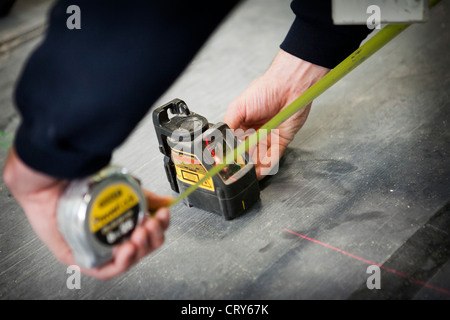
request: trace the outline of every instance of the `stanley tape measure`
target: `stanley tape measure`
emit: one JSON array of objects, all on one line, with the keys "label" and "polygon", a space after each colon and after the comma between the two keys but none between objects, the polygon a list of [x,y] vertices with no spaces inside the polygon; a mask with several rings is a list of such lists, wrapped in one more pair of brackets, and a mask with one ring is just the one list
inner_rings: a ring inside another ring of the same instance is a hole
[{"label": "stanley tape measure", "polygon": [[141,224],[147,211],[147,203],[138,180],[128,173],[125,168],[114,166],[109,166],[96,174],[86,178],[71,181],[58,201],[57,216],[59,229],[72,251],[77,264],[86,268],[93,268],[103,265],[112,258],[112,249],[114,245],[120,243],[129,237],[137,225]]}]

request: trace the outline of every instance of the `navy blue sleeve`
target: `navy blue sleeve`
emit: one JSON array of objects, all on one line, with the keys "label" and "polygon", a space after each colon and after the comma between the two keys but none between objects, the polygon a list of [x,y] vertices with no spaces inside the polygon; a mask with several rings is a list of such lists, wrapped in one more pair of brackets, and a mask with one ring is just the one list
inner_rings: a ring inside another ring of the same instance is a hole
[{"label": "navy blue sleeve", "polygon": [[[220,22],[232,9],[238,1],[212,1],[198,0],[192,1],[94,0],[59,0],[49,14],[49,26],[43,41],[32,54],[25,65],[15,91],[15,102],[21,117],[21,122],[16,134],[14,146],[19,157],[29,166],[38,171],[60,178],[78,178],[95,172],[108,164],[114,151],[128,136],[158,98],[173,82],[188,64]],[[66,23],[71,14],[66,12],[69,5],[77,5],[81,11],[81,29],[68,29]]]},{"label": "navy blue sleeve", "polygon": [[331,69],[337,65],[355,50],[359,47],[360,44],[372,30],[368,29],[366,25],[334,25],[332,18],[332,7],[331,0],[321,0],[311,1],[293,0],[291,3],[291,8],[295,15],[295,19],[283,42],[281,43],[280,48],[289,53],[306,61]]}]

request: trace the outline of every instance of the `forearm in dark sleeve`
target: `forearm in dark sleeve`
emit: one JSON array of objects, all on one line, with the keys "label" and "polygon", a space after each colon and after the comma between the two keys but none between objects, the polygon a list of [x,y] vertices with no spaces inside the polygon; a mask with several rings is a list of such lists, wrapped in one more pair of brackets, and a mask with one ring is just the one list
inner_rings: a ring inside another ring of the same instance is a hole
[{"label": "forearm in dark sleeve", "polygon": [[317,65],[332,69],[350,54],[359,47],[360,43],[364,40],[371,31],[364,25],[334,25],[332,19],[332,12],[331,1],[309,1],[295,0],[291,2],[291,8],[295,15],[295,19],[288,33],[280,46],[281,49],[302,59]]},{"label": "forearm in dark sleeve", "polygon": [[[22,120],[17,132],[14,144],[18,156],[30,167],[41,172],[60,178],[74,178],[93,173],[109,163],[114,149],[124,141],[160,95],[167,89],[186,66],[221,20],[238,1],[215,2],[205,1],[81,0],[58,1],[50,13],[47,33],[42,43],[30,57],[25,66],[15,91],[15,101]],[[66,25],[67,18],[71,15],[65,12],[70,5],[78,5],[81,10],[81,29],[69,30]]]}]

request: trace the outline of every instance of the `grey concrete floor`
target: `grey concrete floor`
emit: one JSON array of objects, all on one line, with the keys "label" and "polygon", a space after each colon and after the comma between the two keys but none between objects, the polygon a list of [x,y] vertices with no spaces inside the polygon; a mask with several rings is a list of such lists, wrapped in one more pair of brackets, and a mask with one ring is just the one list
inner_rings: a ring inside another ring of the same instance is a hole
[{"label": "grey concrete floor", "polygon": [[[449,241],[450,163],[449,97],[450,93],[450,48],[449,1],[445,0],[432,9],[428,23],[412,25],[373,56],[314,101],[308,121],[290,146],[278,173],[261,183],[261,200],[243,217],[226,222],[218,215],[179,204],[171,209],[171,223],[164,245],[125,274],[109,281],[100,281],[82,276],[80,289],[69,289],[66,284],[68,276],[66,267],[59,264],[35,236],[20,208],[0,180],[0,299],[217,299],[331,299],[335,300],[352,299],[450,299],[450,245]],[[161,105],[175,98],[183,99],[191,109],[214,123],[222,120],[227,105],[268,67],[293,19],[288,0],[247,0],[235,10],[213,35],[189,67],[153,107]],[[11,96],[14,84],[27,57],[41,40],[45,25],[45,15],[52,1],[19,1],[9,17],[0,20],[0,161],[4,161],[10,139],[19,121]],[[125,166],[141,179],[144,186],[160,194],[173,194],[167,181],[149,112],[129,138],[115,153],[113,162]],[[371,264],[381,266],[381,290],[367,288],[368,268]]]}]

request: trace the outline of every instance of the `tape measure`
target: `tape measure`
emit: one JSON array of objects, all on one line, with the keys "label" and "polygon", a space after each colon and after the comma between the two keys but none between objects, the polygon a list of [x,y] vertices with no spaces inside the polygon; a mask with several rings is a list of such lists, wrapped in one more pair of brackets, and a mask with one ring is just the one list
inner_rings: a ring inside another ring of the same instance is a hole
[{"label": "tape measure", "polygon": [[159,144],[159,149],[164,155],[164,166],[171,188],[176,192],[183,192],[203,179],[211,168],[225,164],[218,174],[203,181],[196,190],[183,199],[186,205],[221,214],[228,221],[241,215],[249,209],[260,197],[259,183],[257,179],[255,168],[247,152],[242,153],[237,159],[226,163],[227,153],[232,152],[238,144],[238,140],[230,128],[224,123],[210,124],[207,119],[200,115],[190,111],[185,102],[179,99],[175,99],[154,110],[153,115],[153,120]]},{"label": "tape measure", "polygon": [[142,191],[140,182],[135,178],[124,168],[116,166],[110,166],[93,175],[86,178],[71,181],[58,201],[57,216],[59,229],[71,249],[77,263],[86,268],[92,268],[100,266],[112,259],[113,255],[112,251],[113,246],[126,240],[137,226],[141,224],[147,211],[147,204],[146,199]]}]

